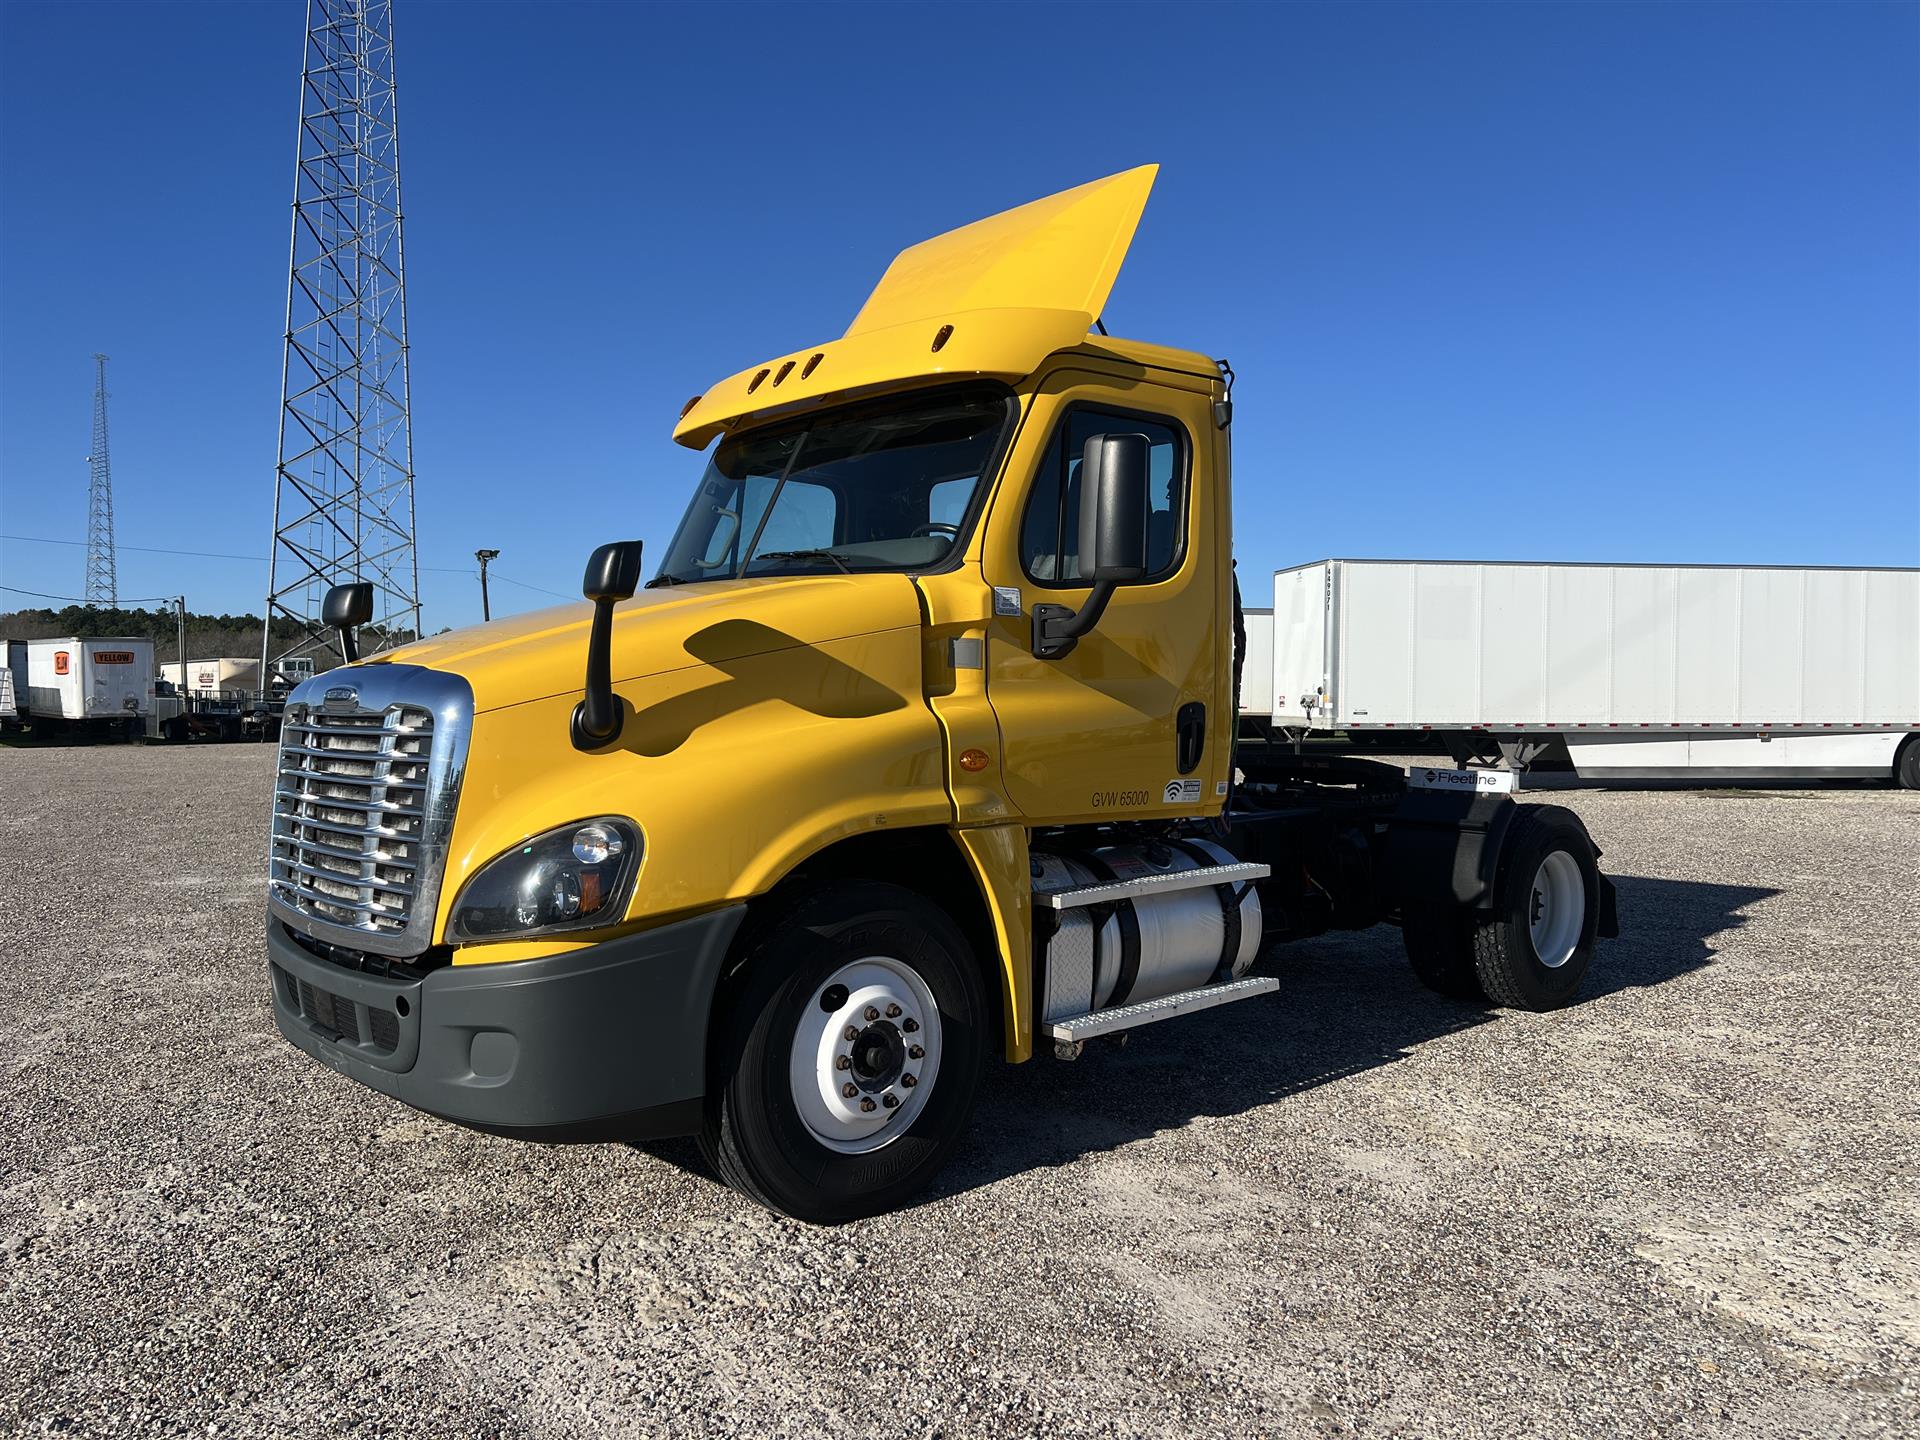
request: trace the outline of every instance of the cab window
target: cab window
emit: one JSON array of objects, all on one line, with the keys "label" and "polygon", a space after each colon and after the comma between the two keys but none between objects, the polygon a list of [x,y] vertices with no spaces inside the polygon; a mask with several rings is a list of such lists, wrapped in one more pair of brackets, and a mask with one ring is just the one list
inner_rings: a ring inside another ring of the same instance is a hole
[{"label": "cab window", "polygon": [[1148,572],[1142,584],[1164,579],[1177,568],[1183,546],[1187,489],[1187,448],[1182,430],[1169,421],[1088,408],[1075,408],[1062,417],[1043,455],[1030,493],[1022,524],[1022,560],[1027,576],[1038,584],[1060,586],[1082,584],[1078,546],[1080,519],[1079,473],[1086,442],[1096,434],[1146,434],[1150,447],[1149,477]]}]

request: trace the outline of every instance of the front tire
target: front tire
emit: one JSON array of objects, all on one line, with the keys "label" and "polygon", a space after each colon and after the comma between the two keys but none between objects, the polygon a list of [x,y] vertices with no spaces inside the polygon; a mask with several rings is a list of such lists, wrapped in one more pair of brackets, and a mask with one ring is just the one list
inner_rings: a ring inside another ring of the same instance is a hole
[{"label": "front tire", "polygon": [[831,884],[779,915],[753,945],[720,1025],[701,1149],[725,1183],[768,1208],[809,1223],[838,1223],[894,1209],[926,1186],[960,1141],[978,1089],[991,1033],[984,985],[968,946],[946,913],[905,888],[872,882]]}]

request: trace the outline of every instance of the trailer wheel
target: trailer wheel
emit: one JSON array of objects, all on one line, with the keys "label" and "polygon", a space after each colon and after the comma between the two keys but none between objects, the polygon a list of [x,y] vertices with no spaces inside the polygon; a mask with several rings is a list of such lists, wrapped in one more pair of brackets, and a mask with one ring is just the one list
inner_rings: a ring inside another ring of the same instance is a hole
[{"label": "trailer wheel", "polygon": [[1472,943],[1475,973],[1487,998],[1498,1006],[1537,1011],[1557,1008],[1572,1000],[1590,962],[1600,915],[1600,881],[1592,843],[1577,818],[1559,806],[1528,806],[1511,829],[1498,876],[1495,905],[1490,913],[1472,915]]},{"label": "trailer wheel", "polygon": [[1914,735],[1904,741],[1896,757],[1894,768],[1896,783],[1909,789],[1920,790],[1920,735]]},{"label": "trailer wheel", "polygon": [[906,888],[857,881],[819,889],[773,922],[753,948],[720,1026],[701,1149],[726,1183],[764,1206],[803,1221],[834,1224],[893,1209],[927,1185],[964,1133],[984,1066],[991,1027],[983,982],[964,939],[947,914]]},{"label": "trailer wheel", "polygon": [[1477,972],[1473,939],[1473,913],[1451,907],[1421,906],[1407,908],[1402,917],[1402,941],[1415,976],[1429,989],[1445,997],[1466,1001],[1485,1000]]}]

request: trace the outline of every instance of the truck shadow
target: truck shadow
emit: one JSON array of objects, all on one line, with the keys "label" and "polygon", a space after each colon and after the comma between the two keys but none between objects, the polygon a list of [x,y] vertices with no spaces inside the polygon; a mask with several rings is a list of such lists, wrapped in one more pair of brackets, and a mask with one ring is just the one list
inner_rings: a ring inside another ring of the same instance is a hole
[{"label": "truck shadow", "polygon": [[[1045,1048],[1026,1066],[990,1066],[968,1137],[924,1199],[933,1200],[1126,1145],[1204,1116],[1230,1116],[1402,1060],[1430,1041],[1489,1023],[1500,1014],[1490,1006],[1447,1000],[1422,988],[1407,965],[1397,930],[1385,926],[1270,947],[1255,969],[1282,982],[1274,994],[1133,1032],[1129,1045],[1095,1041],[1075,1063],[1058,1062]],[[1622,991],[1659,985],[1712,964],[1715,937],[1746,924],[1746,909],[1781,892],[1776,889],[1615,876],[1623,936],[1602,943],[1579,997],[1568,1013]],[[678,1166],[709,1174],[691,1142],[652,1142],[640,1148]]]},{"label": "truck shadow", "polygon": [[[1264,997],[1140,1030],[1127,1046],[1095,1043],[1070,1065],[1043,1053],[1028,1065],[990,1068],[969,1139],[928,1197],[958,1193],[1030,1170],[1067,1164],[1083,1156],[1114,1149],[1204,1116],[1231,1116],[1404,1059],[1425,1043],[1488,1023],[1500,1014],[1487,1005],[1450,1001],[1425,990],[1411,974],[1396,930],[1384,927],[1273,947],[1256,968],[1281,980],[1280,990]],[[1715,937],[1746,923],[1746,909],[1781,892],[1768,888],[1616,876],[1623,936],[1602,943],[1573,1011],[1620,991],[1659,985],[1713,963]]]}]

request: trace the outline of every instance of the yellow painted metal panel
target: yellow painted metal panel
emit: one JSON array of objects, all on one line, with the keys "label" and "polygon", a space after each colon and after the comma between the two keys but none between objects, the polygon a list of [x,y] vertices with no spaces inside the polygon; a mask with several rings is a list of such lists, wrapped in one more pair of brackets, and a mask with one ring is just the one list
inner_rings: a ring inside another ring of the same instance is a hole
[{"label": "yellow painted metal panel", "polygon": [[1103,312],[1157,175],[1157,165],[1146,165],[1025,204],[914,245],[897,255],[847,331],[849,337],[933,317],[951,319],[965,311],[1025,307],[1078,313],[1085,317],[1082,332]]},{"label": "yellow painted metal panel", "polygon": [[[1094,365],[1075,358],[1040,379],[996,490],[978,548],[985,584],[1020,589],[1023,614],[989,622],[987,689],[1002,735],[1001,772],[1007,798],[1031,826],[1218,814],[1228,775],[1232,722],[1228,481],[1224,447],[1215,443],[1210,398],[1180,376],[1177,384],[1155,383],[1152,372]],[[1061,660],[1037,660],[1031,654],[1031,613],[1034,603],[1084,604],[1088,586],[1052,587],[1026,576],[1020,554],[1022,516],[1040,462],[1060,418],[1076,403],[1167,417],[1188,433],[1191,452],[1186,541],[1179,567],[1164,581],[1119,587],[1098,626]],[[1206,705],[1207,739],[1201,764],[1190,776],[1180,776],[1176,766],[1175,716],[1189,700]],[[1180,780],[1199,784],[1170,800],[1169,785]]]},{"label": "yellow painted metal panel", "polygon": [[1006,1058],[1013,1063],[1027,1060],[1033,1054],[1032,945],[1031,880],[1026,829],[1018,824],[962,829],[956,832],[966,859],[985,897],[1000,950]]},{"label": "yellow painted metal panel", "polygon": [[[615,606],[610,671],[615,681],[704,666],[725,666],[755,654],[815,644],[872,630],[917,625],[920,611],[912,584],[905,576],[885,574],[825,574],[814,576],[759,577],[644,590]],[[584,602],[514,616],[428,638],[379,656],[377,661],[415,664],[458,672],[471,683],[479,712],[569,692],[576,700],[582,688],[592,607]]]},{"label": "yellow painted metal panel", "polygon": [[[609,750],[585,755],[571,747],[567,726],[579,689],[476,714],[436,931],[442,930],[462,884],[480,865],[540,831],[600,813],[629,815],[644,832],[644,859],[625,923],[633,926],[762,894],[807,856],[840,839],[875,831],[951,823],[943,736],[922,695],[922,630],[911,581],[903,576],[856,576],[839,598],[850,614],[894,624],[868,633],[728,656],[717,642],[707,660],[622,679],[614,687],[630,709],[621,738]],[[527,942],[462,950],[459,960],[526,958]],[[578,645],[536,642],[584,664],[584,635]],[[701,654],[703,631],[682,638],[681,655]],[[706,628],[735,624],[722,610]],[[580,938],[572,937],[543,950],[561,951]],[[807,589],[807,581],[788,578],[779,584]]]},{"label": "yellow painted metal panel", "polygon": [[946,321],[915,321],[809,347],[749,367],[709,388],[677,422],[673,439],[698,450],[722,433],[837,401],[951,379],[992,377],[1012,383],[1032,373],[1052,353],[1082,343],[1091,321],[1081,312],[1028,308],[975,312]]}]

